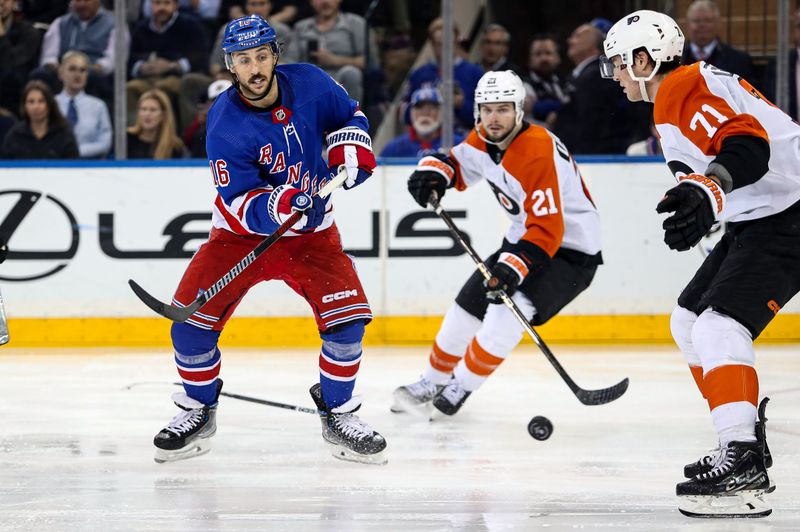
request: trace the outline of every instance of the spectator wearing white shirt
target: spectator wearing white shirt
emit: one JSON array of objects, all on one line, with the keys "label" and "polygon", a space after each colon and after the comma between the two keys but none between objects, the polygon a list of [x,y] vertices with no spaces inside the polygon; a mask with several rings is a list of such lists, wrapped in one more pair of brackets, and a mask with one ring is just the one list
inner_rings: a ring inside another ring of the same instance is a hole
[{"label": "spectator wearing white shirt", "polygon": [[86,94],[84,90],[88,79],[89,59],[85,54],[79,51],[68,51],[63,57],[58,73],[63,85],[63,90],[56,97],[59,108],[69,124],[78,144],[79,153],[81,158],[101,158],[106,156],[111,149],[112,139],[112,131],[110,118],[106,104],[98,98]]}]

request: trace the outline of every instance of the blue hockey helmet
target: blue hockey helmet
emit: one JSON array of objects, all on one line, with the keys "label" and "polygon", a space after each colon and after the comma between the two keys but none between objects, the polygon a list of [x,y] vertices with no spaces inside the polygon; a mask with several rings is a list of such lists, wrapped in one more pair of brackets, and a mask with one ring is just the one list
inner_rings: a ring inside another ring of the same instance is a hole
[{"label": "blue hockey helmet", "polygon": [[225,55],[226,64],[230,69],[230,57],[232,53],[266,45],[270,47],[273,53],[279,55],[279,49],[276,33],[266,20],[258,15],[254,14],[245,17],[241,17],[232,21],[227,24],[222,42],[222,50]]}]

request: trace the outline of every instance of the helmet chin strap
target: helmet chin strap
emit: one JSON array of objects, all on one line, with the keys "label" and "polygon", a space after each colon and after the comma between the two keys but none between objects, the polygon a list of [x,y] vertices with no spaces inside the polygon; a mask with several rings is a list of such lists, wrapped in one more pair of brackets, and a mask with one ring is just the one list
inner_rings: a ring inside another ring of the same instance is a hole
[{"label": "helmet chin strap", "polygon": [[652,103],[647,90],[646,83],[644,79],[639,79],[638,81],[643,101],[650,103]]}]

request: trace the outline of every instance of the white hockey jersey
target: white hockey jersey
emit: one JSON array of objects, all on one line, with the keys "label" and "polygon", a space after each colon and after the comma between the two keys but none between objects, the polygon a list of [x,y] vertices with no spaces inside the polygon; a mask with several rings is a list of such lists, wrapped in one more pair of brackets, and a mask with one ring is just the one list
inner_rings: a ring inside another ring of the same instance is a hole
[{"label": "white hockey jersey", "polygon": [[467,139],[453,148],[450,155],[456,162],[456,188],[462,190],[486,179],[512,222],[505,239],[514,244],[524,239],[538,245],[551,257],[562,247],[591,255],[597,254],[601,248],[601,233],[599,216],[575,163],[567,150],[557,137],[541,127],[529,124],[510,144],[498,165],[487,152],[487,146],[473,129]]},{"label": "white hockey jersey", "polygon": [[800,126],[765,98],[745,80],[733,74],[720,70],[705,62],[698,62],[691,65],[680,67],[665,77],[658,91],[654,105],[654,119],[666,161],[678,180],[690,172],[704,174],[709,164],[717,156],[725,138],[737,135],[760,136],[770,143],[770,156],[767,173],[754,183],[734,190],[727,195],[725,208],[721,214],[721,220],[734,222],[762,218],[782,211],[800,200]]}]

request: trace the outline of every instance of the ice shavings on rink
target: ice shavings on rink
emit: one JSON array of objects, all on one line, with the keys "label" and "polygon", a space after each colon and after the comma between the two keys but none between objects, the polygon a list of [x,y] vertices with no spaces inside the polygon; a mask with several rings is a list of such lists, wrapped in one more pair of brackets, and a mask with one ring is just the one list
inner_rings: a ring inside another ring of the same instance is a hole
[{"label": "ice shavings on rink", "polygon": [[[211,453],[188,461],[154,464],[152,438],[174,412],[170,397],[175,376],[169,353],[26,351],[2,348],[0,378],[0,527],[4,530],[223,530],[396,531],[490,531],[552,529],[750,531],[797,530],[800,525],[800,424],[797,346],[757,346],[762,395],[771,396],[768,435],[776,465],[769,472],[778,488],[769,498],[774,515],[760,520],[692,520],[678,514],[674,489],[684,465],[715,445],[711,421],[680,354],[669,347],[552,347],[579,385],[600,388],[625,376],[632,380],[628,393],[613,404],[589,407],[581,405],[533,346],[520,347],[454,417],[429,423],[389,412],[393,388],[419,376],[426,348],[366,349],[356,390],[365,397],[360,414],[388,440],[388,466],[345,463],[332,458],[322,442],[317,416],[222,398]],[[223,351],[226,391],[311,407],[307,389],[318,376],[315,350]],[[534,441],[526,431],[532,416],[545,414],[555,425],[548,441]],[[126,391],[122,389],[133,382],[153,382]]]}]

